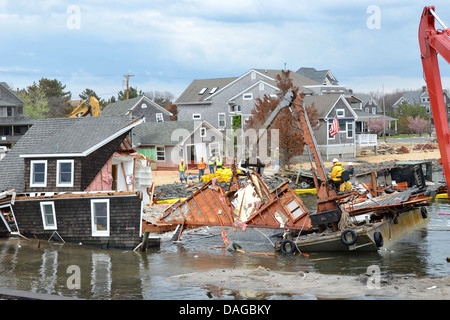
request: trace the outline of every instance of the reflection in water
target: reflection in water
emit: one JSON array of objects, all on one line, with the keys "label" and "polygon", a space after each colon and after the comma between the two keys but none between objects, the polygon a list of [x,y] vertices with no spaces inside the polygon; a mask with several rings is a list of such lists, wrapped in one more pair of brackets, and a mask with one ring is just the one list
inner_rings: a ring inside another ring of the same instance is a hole
[{"label": "reflection in water", "polygon": [[[428,225],[409,234],[389,249],[372,253],[353,253],[349,252],[329,253],[310,253],[310,257],[285,255],[267,256],[228,252],[223,246],[223,241],[220,235],[221,228],[204,228],[183,234],[183,243],[174,243],[163,241],[160,248],[150,249],[145,253],[112,249],[108,250],[73,244],[42,241],[39,248],[34,241],[29,241],[19,238],[10,238],[0,239],[0,287],[43,293],[78,297],[86,299],[286,299],[307,299],[307,296],[278,295],[274,296],[248,291],[234,291],[214,286],[182,286],[173,281],[166,281],[169,277],[193,272],[206,271],[211,269],[240,267],[255,270],[259,265],[274,271],[296,272],[301,271],[314,271],[326,274],[359,275],[366,272],[367,268],[374,265],[379,267],[382,273],[397,275],[436,276],[449,276],[450,264],[445,260],[450,250],[448,235],[450,228],[450,216],[438,215],[437,212],[450,212],[449,202],[434,202],[429,209],[431,219]],[[245,232],[235,232],[231,229],[227,230],[229,240],[238,242],[244,250],[254,252],[274,252],[269,240],[259,232],[250,228]],[[72,274],[69,270],[72,265],[80,268],[80,288],[73,289],[68,288],[67,281]],[[269,230],[263,230],[268,237],[273,233]],[[310,209],[315,204],[311,200]]]}]

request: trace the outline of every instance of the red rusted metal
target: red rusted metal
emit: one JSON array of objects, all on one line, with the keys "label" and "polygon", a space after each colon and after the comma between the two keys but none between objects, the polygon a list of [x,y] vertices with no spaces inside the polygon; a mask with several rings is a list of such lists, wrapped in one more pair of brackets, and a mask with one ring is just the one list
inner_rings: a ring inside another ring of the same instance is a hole
[{"label": "red rusted metal", "polygon": [[[249,172],[246,186],[238,184],[237,173],[233,165],[234,176],[232,180],[234,184],[229,186],[229,191],[226,191],[221,187],[209,182],[195,192],[184,201],[180,201],[174,204],[165,211],[162,217],[153,224],[143,224],[143,230],[147,228],[151,230],[166,229],[170,226],[182,225],[186,228],[202,226],[226,226],[245,230],[246,227],[279,229],[302,230],[307,231],[312,228],[307,209],[294,190],[290,189],[287,181],[271,191],[256,172]],[[252,199],[258,199],[252,203],[245,203],[245,192],[251,192]],[[239,198],[241,203],[234,201],[237,197],[237,192],[242,189],[243,196]],[[249,212],[245,220],[241,220],[242,216],[242,208]],[[243,208],[244,202],[246,206]]]}]

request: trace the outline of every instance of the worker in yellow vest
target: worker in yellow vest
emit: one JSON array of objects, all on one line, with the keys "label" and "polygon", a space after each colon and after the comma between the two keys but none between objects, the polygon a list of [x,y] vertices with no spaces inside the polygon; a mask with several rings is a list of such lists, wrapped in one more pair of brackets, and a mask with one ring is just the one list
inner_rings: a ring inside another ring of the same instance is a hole
[{"label": "worker in yellow vest", "polygon": [[209,165],[209,168],[210,174],[214,174],[215,171],[214,168],[216,162],[214,157],[211,155],[208,165]]},{"label": "worker in yellow vest", "polygon": [[181,184],[182,183],[184,178],[187,184],[187,179],[185,171],[186,171],[186,166],[183,159],[181,162],[178,167],[179,175]]},{"label": "worker in yellow vest", "polygon": [[200,161],[198,165],[199,175],[199,182],[201,181],[201,177],[204,175],[204,171],[206,167],[206,164],[204,160],[203,156],[202,156]]},{"label": "worker in yellow vest", "polygon": [[218,159],[216,161],[216,169],[222,169],[223,167],[223,162],[222,158],[218,157]]}]

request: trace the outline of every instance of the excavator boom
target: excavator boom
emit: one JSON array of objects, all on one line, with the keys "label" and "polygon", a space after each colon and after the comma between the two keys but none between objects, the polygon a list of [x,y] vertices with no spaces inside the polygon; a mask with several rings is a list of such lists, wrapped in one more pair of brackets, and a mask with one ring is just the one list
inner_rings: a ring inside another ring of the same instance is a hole
[{"label": "excavator boom", "polygon": [[[450,31],[437,16],[434,10],[434,6],[424,7],[420,22],[418,35],[425,81],[427,85],[431,109],[441,157],[440,162],[442,164],[447,185],[450,186],[450,132],[440,73],[437,55],[439,54],[450,64]],[[435,29],[435,23],[436,19],[444,29]]]},{"label": "excavator boom", "polygon": [[75,117],[84,117],[90,114],[93,116],[100,116],[101,114],[99,101],[94,97],[92,96],[82,102],[77,108],[75,108],[71,114],[66,117],[72,118]]}]

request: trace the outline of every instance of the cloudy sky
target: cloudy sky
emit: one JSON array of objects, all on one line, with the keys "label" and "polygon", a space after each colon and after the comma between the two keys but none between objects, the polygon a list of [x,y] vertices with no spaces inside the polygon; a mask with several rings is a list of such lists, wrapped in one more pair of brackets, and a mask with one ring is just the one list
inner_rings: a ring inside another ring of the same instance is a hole
[{"label": "cloudy sky", "polygon": [[[421,14],[428,1],[393,0],[379,1],[349,0],[279,0],[275,1],[253,0],[137,0],[133,1],[75,0],[0,0],[0,27],[2,31],[0,50],[0,80],[22,89],[43,77],[61,80],[72,93],[74,100],[84,88],[91,88],[104,98],[108,98],[125,88],[124,75],[133,74],[130,85],[144,91],[170,91],[176,96],[180,95],[193,79],[239,76],[253,68],[282,69],[286,63],[287,68],[295,71],[302,67],[313,67],[317,69],[330,69],[341,83],[356,91],[367,91],[405,89],[416,89],[424,85],[417,33]],[[450,1],[435,0],[436,12],[450,26]],[[444,88],[450,88],[450,66],[441,59],[441,70]]]}]

